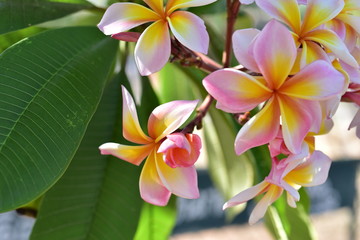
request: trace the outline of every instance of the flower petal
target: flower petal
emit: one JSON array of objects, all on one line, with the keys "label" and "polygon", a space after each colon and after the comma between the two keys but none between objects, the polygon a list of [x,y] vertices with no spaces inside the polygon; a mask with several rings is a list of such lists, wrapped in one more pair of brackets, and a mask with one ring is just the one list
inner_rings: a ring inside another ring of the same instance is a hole
[{"label": "flower petal", "polygon": [[243,30],[239,30],[235,31],[232,37],[233,47],[234,54],[239,63],[241,64],[248,69],[254,72],[260,72],[254,59],[254,57],[252,53],[254,41],[260,32],[260,30],[256,29],[241,29]]},{"label": "flower petal", "polygon": [[156,165],[159,176],[162,182],[167,189],[174,194],[181,197],[190,199],[194,199],[199,197],[199,192],[197,184],[197,175],[196,170],[194,166],[188,167],[184,167],[172,168],[166,164],[163,160],[162,154],[156,153]]},{"label": "flower petal", "polygon": [[166,138],[161,144],[158,150],[158,153],[164,153],[169,150],[175,148],[181,148],[185,150],[189,153],[191,152],[191,147],[189,142],[186,137],[183,133],[173,133],[167,136],[166,137]]},{"label": "flower petal", "polygon": [[189,12],[183,11],[176,11],[169,16],[168,21],[172,32],[177,40],[185,46],[194,51],[200,52],[206,54],[207,54],[209,43],[209,37],[203,20],[194,14]]},{"label": "flower petal", "polygon": [[258,221],[264,216],[266,212],[268,207],[282,195],[283,189],[278,186],[271,184],[269,187],[268,191],[264,196],[257,204],[253,210],[249,218],[249,223],[250,225],[254,224]]},{"label": "flower petal", "polygon": [[136,107],[135,103],[129,92],[127,91],[125,87],[122,86],[123,108],[123,112],[122,110],[123,116],[122,115],[123,125],[123,137],[129,141],[140,144],[147,144],[152,142],[153,140],[147,136],[145,134],[141,128],[139,122],[137,114]]},{"label": "flower petal", "polygon": [[323,49],[317,44],[311,41],[302,41],[302,47],[300,63],[300,69],[317,60],[323,60],[329,62],[327,63],[331,63],[331,61],[329,57]]},{"label": "flower petal", "polygon": [[166,6],[166,11],[168,15],[177,9],[182,8],[194,7],[207,5],[216,1],[217,0],[169,0]]},{"label": "flower petal", "polygon": [[299,185],[308,187],[320,185],[326,181],[332,160],[329,157],[320,151],[314,151],[312,155],[303,163],[299,165],[292,171],[287,175],[287,179],[288,179],[295,183]]},{"label": "flower petal", "polygon": [[357,0],[344,0],[345,4],[344,9],[343,11],[347,11],[358,10],[360,9],[360,2]]},{"label": "flower petal", "polygon": [[148,127],[149,135],[157,142],[166,136],[178,129],[190,116],[196,107],[198,100],[191,101],[180,100],[174,101],[163,104],[154,109],[149,118]]},{"label": "flower petal", "polygon": [[277,99],[273,97],[265,104],[262,110],[249,120],[240,130],[236,137],[235,144],[235,150],[238,155],[253,147],[259,146],[267,143],[274,139],[277,135],[280,124],[280,111],[278,105]]},{"label": "flower petal", "polygon": [[344,75],[339,72],[331,65],[327,62],[322,60],[318,60],[306,66],[298,73],[285,82],[277,92],[293,97],[311,100],[325,100],[335,96],[342,93],[345,84],[345,80]]},{"label": "flower petal", "polygon": [[286,194],[287,196],[287,202],[289,206],[295,208],[297,207],[296,202],[296,201],[292,195],[288,193]]},{"label": "flower petal", "polygon": [[227,208],[235,206],[246,202],[250,200],[255,197],[264,192],[269,185],[270,184],[262,180],[262,182],[239,193],[233,197],[223,205],[223,210],[227,209]]},{"label": "flower petal", "polygon": [[256,0],[257,5],[263,10],[276,19],[290,26],[292,30],[296,33],[300,32],[301,21],[300,16],[300,10],[298,6],[298,4],[296,0]]},{"label": "flower petal", "polygon": [[281,185],[283,189],[287,191],[287,193],[291,195],[294,199],[295,201],[299,201],[300,199],[300,195],[298,191],[296,190],[302,187],[296,184],[292,184],[291,186],[288,182],[284,181],[282,181]]},{"label": "flower petal", "polygon": [[351,82],[354,83],[360,84],[360,70],[359,68],[355,68],[343,62],[340,62],[341,66],[344,70],[349,76]]},{"label": "flower petal", "polygon": [[334,55],[343,61],[350,65],[354,67],[359,67],[359,65],[358,64],[354,58],[350,53],[346,46],[343,42],[337,35],[337,34],[330,30],[324,29],[318,29],[308,33],[305,37],[304,35],[304,40],[307,40],[314,41],[321,44],[326,48],[333,52]]},{"label": "flower petal", "polygon": [[271,20],[264,28],[261,32],[256,39],[254,46],[254,57],[257,64],[266,81],[268,82],[270,88],[274,88],[276,89],[283,84],[291,70],[296,59],[297,52],[294,40],[291,34],[287,28],[280,23],[275,20]]},{"label": "flower petal", "polygon": [[308,0],[306,10],[301,29],[302,35],[308,32],[325,23],[333,18],[340,13],[344,6],[344,1],[342,0]]},{"label": "flower petal", "polygon": [[296,154],[301,152],[302,148],[302,143],[305,137],[313,125],[314,121],[318,122],[320,120],[315,120],[316,116],[311,115],[316,111],[311,108],[319,107],[319,103],[315,102],[301,99],[291,98],[284,95],[280,95],[278,99],[281,111],[282,126],[282,130],[284,141],[287,147],[292,153]]},{"label": "flower petal", "polygon": [[170,56],[171,52],[170,34],[166,21],[160,20],[151,25],[143,32],[138,41],[135,48],[135,59],[139,70],[141,75],[149,75],[160,70],[167,62]]},{"label": "flower petal", "polygon": [[339,14],[336,18],[351,26],[359,35],[360,33],[360,16],[353,15],[349,14]]},{"label": "flower petal", "polygon": [[164,206],[168,203],[171,193],[165,186],[163,186],[162,182],[159,177],[156,166],[154,153],[156,154],[154,150],[146,160],[140,176],[140,183],[139,181],[140,189],[140,193],[142,198],[147,202],[155,205]]},{"label": "flower petal", "polygon": [[107,9],[100,22],[97,27],[105,34],[108,35],[114,34],[125,31],[150,21],[155,21],[160,18],[157,14],[149,9],[138,4],[130,3],[114,3]]},{"label": "flower petal", "polygon": [[265,101],[271,97],[272,91],[265,86],[264,84],[253,77],[243,72],[232,69],[223,69],[212,73],[203,79],[203,84],[205,88],[218,102],[217,107],[222,110],[227,112],[236,113],[249,111],[254,108],[261,103]]},{"label": "flower petal", "polygon": [[163,0],[144,0],[145,3],[153,10],[161,16],[165,15],[164,14],[164,5]]},{"label": "flower petal", "polygon": [[101,152],[102,155],[112,155],[116,157],[129,162],[135,165],[139,165],[150,153],[154,147],[152,144],[143,145],[139,146],[133,146],[123,145],[115,143],[106,143],[101,145],[99,148]]}]

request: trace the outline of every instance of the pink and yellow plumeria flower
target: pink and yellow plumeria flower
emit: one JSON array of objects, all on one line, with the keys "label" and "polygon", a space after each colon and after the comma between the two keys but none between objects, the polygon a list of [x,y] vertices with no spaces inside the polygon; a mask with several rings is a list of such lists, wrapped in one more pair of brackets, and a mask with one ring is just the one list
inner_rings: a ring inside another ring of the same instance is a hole
[{"label": "pink and yellow plumeria flower", "polygon": [[[342,10],[334,19],[338,20],[354,29],[359,37],[360,33],[360,1],[356,0],[344,0],[344,7]],[[347,30],[346,28],[345,31]]]},{"label": "pink and yellow plumeria flower", "polygon": [[101,154],[110,154],[136,165],[138,165],[147,157],[141,173],[139,185],[141,197],[146,201],[152,204],[162,206],[166,205],[172,193],[181,197],[193,199],[199,197],[199,193],[197,185],[197,175],[194,164],[198,157],[201,146],[200,138],[191,134],[172,133],[176,130],[186,121],[194,110],[198,101],[174,101],[163,104],[154,109],[149,118],[148,123],[148,129],[149,137],[144,133],[140,126],[138,119],[134,101],[128,91],[123,86],[122,90],[123,96],[123,137],[132,143],[140,144],[136,146],[130,146],[114,143],[106,143],[100,146]]},{"label": "pink and yellow plumeria flower", "polygon": [[[251,68],[255,68],[263,76],[252,76],[240,71],[229,69],[219,70],[210,74],[203,80],[203,84],[208,92],[217,100],[217,108],[230,113],[237,113],[250,111],[261,103],[266,102],[263,108],[240,129],[235,141],[235,150],[239,155],[250,148],[268,143],[277,136],[281,118],[282,133],[287,148],[293,153],[299,153],[304,139],[308,132],[318,132],[322,119],[319,101],[329,99],[342,93],[345,85],[345,77],[327,62],[318,60],[305,67],[294,76],[288,77],[296,58],[297,49],[290,33],[285,26],[275,20],[271,20],[253,42],[252,53],[253,59],[248,59]],[[235,54],[237,58],[236,50],[244,47],[242,40],[233,42]]]},{"label": "pink and yellow plumeria flower", "polygon": [[185,11],[174,11],[180,8],[184,8],[207,5],[217,0],[169,0],[164,8],[163,4],[163,0],[143,0],[150,8],[150,9],[135,3],[114,3],[107,9],[102,19],[98,25],[99,29],[107,35],[111,35],[120,33],[145,23],[153,22],[141,35],[135,48],[135,59],[139,70],[142,75],[148,75],[158,71],[165,65],[169,58],[171,53],[171,41],[169,28],[177,40],[185,46],[192,50],[206,54],[208,49],[209,41],[209,37],[202,19],[192,13]]},{"label": "pink and yellow plumeria flower", "polygon": [[305,14],[303,21],[301,21],[299,6],[297,0],[256,0],[257,5],[266,12],[276,19],[288,25],[292,31],[293,36],[298,47],[302,45],[301,58],[301,67],[302,67],[311,62],[311,57],[309,60],[308,56],[323,51],[318,44],[320,44],[337,57],[349,65],[355,68],[359,66],[349,51],[344,43],[336,33],[328,29],[320,28],[320,26],[337,16],[341,12],[344,7],[344,0],[308,0],[307,2]]},{"label": "pink and yellow plumeria flower", "polygon": [[307,187],[319,185],[326,181],[331,163],[331,160],[326,155],[319,151],[314,151],[310,156],[305,158],[293,156],[288,156],[293,158],[290,162],[285,159],[279,161],[273,157],[272,164],[272,168],[268,176],[260,183],[252,187],[241,192],[225,203],[223,207],[225,209],[240,204],[244,203],[257,196],[263,193],[265,193],[262,199],[257,204],[251,214],[248,223],[253,224],[263,217],[268,207],[281,196],[284,190],[287,192],[287,202],[292,207],[296,207],[296,201],[299,201],[300,197],[298,190],[302,187]]}]

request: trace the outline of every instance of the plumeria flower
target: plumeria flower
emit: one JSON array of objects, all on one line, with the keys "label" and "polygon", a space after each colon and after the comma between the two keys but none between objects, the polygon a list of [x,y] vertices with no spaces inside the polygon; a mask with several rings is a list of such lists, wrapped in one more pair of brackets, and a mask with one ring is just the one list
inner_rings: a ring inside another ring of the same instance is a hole
[{"label": "plumeria flower", "polygon": [[174,133],[189,117],[195,108],[198,101],[174,101],[160,105],[152,111],[148,121],[148,130],[149,136],[145,134],[140,126],[138,119],[134,101],[128,91],[122,86],[123,102],[123,137],[129,141],[140,145],[131,146],[114,143],[106,143],[100,146],[101,154],[110,154],[129,162],[135,165],[139,165],[146,158],[140,177],[140,193],[142,198],[149,203],[162,206],[166,205],[172,193],[181,197],[193,199],[199,197],[199,193],[197,185],[197,175],[194,164],[198,157],[201,146],[200,138],[194,134],[188,134]]},{"label": "plumeria flower", "polygon": [[[288,77],[296,58],[297,50],[291,35],[287,28],[275,20],[271,20],[252,43],[252,51],[249,55],[253,56],[243,63],[246,68],[253,69],[263,76],[252,76],[243,72],[232,69],[219,70],[208,75],[203,81],[205,88],[217,101],[216,107],[224,111],[232,113],[238,113],[250,111],[261,103],[266,102],[262,109],[243,126],[237,135],[235,142],[235,150],[239,155],[250,148],[268,143],[276,137],[281,122],[282,135],[289,151],[295,154],[300,152],[303,140],[309,131],[316,132],[320,129],[322,118],[322,113],[319,101],[329,99],[343,93],[345,82],[344,76],[333,68],[331,64],[322,60],[318,60],[305,67],[299,72],[293,76]],[[246,47],[243,40],[235,38],[233,43],[236,58],[240,56],[235,50]]]},{"label": "plumeria flower", "polygon": [[169,0],[164,8],[163,4],[163,0],[143,0],[150,8],[150,9],[138,4],[132,3],[114,3],[107,9],[103,17],[98,25],[99,29],[107,35],[112,35],[124,32],[135,27],[148,22],[153,22],[140,36],[135,48],[135,59],[139,70],[142,75],[148,75],[158,71],[165,65],[169,58],[171,53],[171,38],[169,28],[177,40],[185,46],[192,50],[206,54],[208,49],[209,41],[209,37],[202,19],[192,13],[185,11],[174,11],[180,8],[184,8],[207,5],[217,0]]},{"label": "plumeria flower", "polygon": [[340,21],[349,26],[356,31],[359,36],[360,34],[360,2],[357,0],[343,0],[344,2],[344,6],[342,10],[334,19],[340,20]]},{"label": "plumeria flower", "polygon": [[327,50],[331,51],[335,56],[354,68],[360,67],[353,57],[344,43],[336,33],[328,29],[321,28],[320,26],[337,16],[341,12],[344,7],[344,0],[308,0],[304,17],[305,18],[301,21],[300,11],[298,3],[296,0],[256,0],[257,5],[263,10],[276,19],[288,25],[291,30],[296,43],[298,47],[302,46],[301,57],[301,68],[311,62],[308,56],[323,51],[319,44],[323,46]]},{"label": "plumeria flower", "polygon": [[[265,193],[261,200],[257,204],[250,215],[249,222],[250,224],[254,224],[264,216],[268,207],[281,196],[284,190],[286,191],[288,204],[292,207],[296,207],[296,202],[300,200],[300,196],[298,190],[302,187],[307,187],[319,185],[326,181],[331,163],[331,160],[326,155],[319,151],[314,151],[310,156],[305,158],[294,156],[288,156],[293,158],[290,162],[285,159],[280,161],[275,158],[272,161],[272,168],[268,176],[260,183],[239,193],[224,204],[223,209],[225,209],[240,204],[244,203],[261,194]],[[287,164],[283,164],[285,160]]]}]

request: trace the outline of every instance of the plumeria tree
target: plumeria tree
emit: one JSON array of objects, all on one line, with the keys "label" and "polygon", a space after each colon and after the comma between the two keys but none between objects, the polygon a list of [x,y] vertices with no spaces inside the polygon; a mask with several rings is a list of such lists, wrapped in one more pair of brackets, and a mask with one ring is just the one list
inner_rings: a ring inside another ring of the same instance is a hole
[{"label": "plumeria tree", "polygon": [[[0,0],[0,181],[0,209],[2,213],[19,207],[38,217],[30,239],[167,239],[176,221],[176,197],[191,199],[201,198],[198,187],[196,163],[200,156],[208,162],[208,170],[216,187],[225,199],[223,207],[230,220],[242,211],[247,201],[253,199],[257,202],[248,220],[251,225],[263,218],[276,239],[312,239],[314,235],[309,218],[309,205],[306,192],[302,187],[316,186],[326,181],[332,160],[316,146],[316,136],[328,133],[334,125],[332,118],[342,100],[360,106],[360,0],[249,0],[148,0],[131,2],[104,0]],[[244,10],[257,7],[268,19],[252,19]],[[356,135],[360,137],[360,109],[348,126],[357,128]],[[302,235],[298,236],[298,228],[302,228]]]}]

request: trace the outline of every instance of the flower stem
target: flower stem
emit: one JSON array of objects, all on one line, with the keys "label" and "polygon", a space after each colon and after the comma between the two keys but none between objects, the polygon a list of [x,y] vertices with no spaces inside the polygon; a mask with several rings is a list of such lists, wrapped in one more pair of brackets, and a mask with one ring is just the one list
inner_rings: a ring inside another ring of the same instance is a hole
[{"label": "flower stem", "polygon": [[213,96],[207,95],[204,100],[201,104],[197,109],[197,114],[195,118],[180,132],[184,133],[184,134],[193,132],[194,128],[201,129],[202,127],[202,119],[204,118],[208,111],[211,104],[214,100]]},{"label": "flower stem", "polygon": [[227,25],[226,34],[225,47],[223,53],[222,64],[223,62],[223,67],[226,68],[230,66],[231,55],[232,47],[232,36],[234,29],[235,22],[239,11],[240,7],[241,4],[239,0],[235,0],[231,1],[232,0],[227,0]]},{"label": "flower stem", "polygon": [[221,65],[214,61],[214,60],[203,54],[195,52],[187,48],[175,39],[172,39],[172,48],[171,50],[173,57],[171,60],[172,61],[178,60],[182,66],[187,66],[185,67],[194,66],[208,73],[210,73],[220,69]]}]

